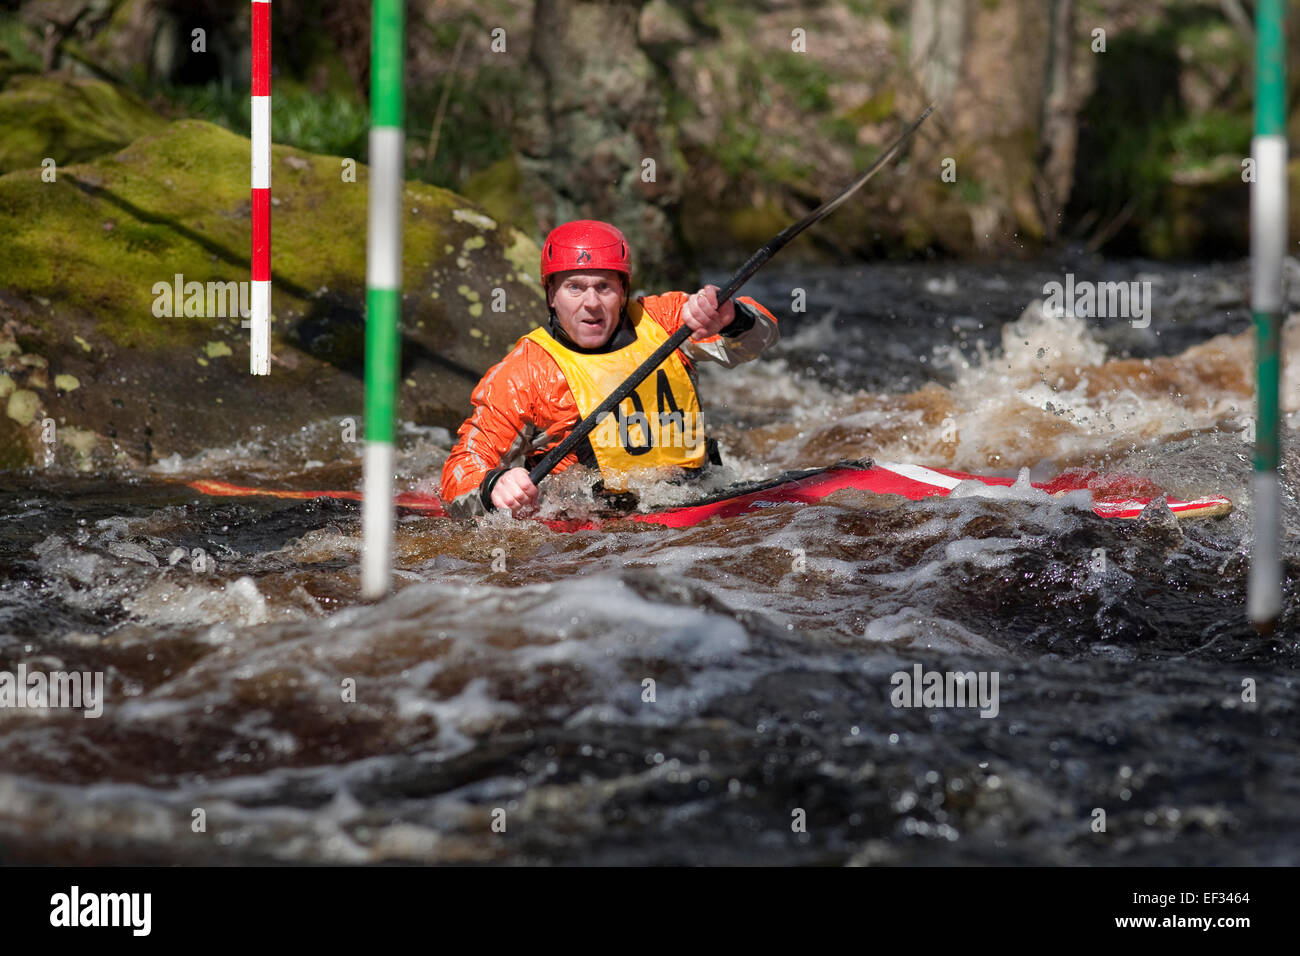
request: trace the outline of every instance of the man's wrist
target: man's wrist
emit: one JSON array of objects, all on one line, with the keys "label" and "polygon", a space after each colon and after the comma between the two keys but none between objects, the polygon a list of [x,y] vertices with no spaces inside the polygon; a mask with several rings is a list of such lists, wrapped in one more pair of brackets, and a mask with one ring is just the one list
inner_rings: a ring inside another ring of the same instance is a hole
[{"label": "man's wrist", "polygon": [[495,510],[495,506],[492,501],[492,491],[495,484],[500,478],[504,474],[510,469],[504,465],[488,471],[485,475],[480,486],[480,500],[487,511]]}]

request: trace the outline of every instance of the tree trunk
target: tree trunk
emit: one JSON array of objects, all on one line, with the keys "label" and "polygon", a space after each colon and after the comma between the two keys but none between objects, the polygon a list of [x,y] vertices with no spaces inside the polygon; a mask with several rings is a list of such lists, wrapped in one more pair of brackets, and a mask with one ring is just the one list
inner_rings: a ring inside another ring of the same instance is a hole
[{"label": "tree trunk", "polygon": [[656,69],[638,44],[638,23],[645,0],[537,0],[530,60],[538,78],[528,107],[523,113],[518,143],[525,184],[544,231],[571,219],[591,218],[609,220],[628,236],[633,252],[634,286],[682,279],[683,255],[674,227],[680,195],[680,162],[667,124],[665,103]]},{"label": "tree trunk", "polygon": [[1049,0],[1051,17],[1049,29],[1049,62],[1046,79],[1047,83],[1040,137],[1040,160],[1037,184],[1039,210],[1043,218],[1045,239],[1050,242],[1057,238],[1072,185],[1077,143],[1077,104],[1071,82],[1073,62],[1075,0]]},{"label": "tree trunk", "polygon": [[910,66],[919,78],[928,97],[933,100],[946,99],[953,91],[959,78],[965,49],[967,24],[967,0],[913,0],[910,25],[911,37]]},{"label": "tree trunk", "polygon": [[[1045,0],[912,0],[912,61],[921,93],[940,104],[933,126],[911,149],[914,164],[924,172],[917,194],[927,189],[949,202],[955,189],[968,216],[973,249],[984,254],[1008,254],[1040,239],[1045,234],[1036,191],[1049,30]],[[955,180],[940,180],[945,165],[955,174]]]}]

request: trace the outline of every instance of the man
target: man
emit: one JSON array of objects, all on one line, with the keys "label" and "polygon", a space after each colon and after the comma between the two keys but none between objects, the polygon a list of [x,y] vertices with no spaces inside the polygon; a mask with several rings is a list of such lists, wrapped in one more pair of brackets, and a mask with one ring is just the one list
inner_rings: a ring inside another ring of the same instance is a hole
[{"label": "man", "polygon": [[540,494],[529,478],[529,469],[566,436],[684,323],[694,330],[690,339],[646,378],[629,398],[554,468],[555,474],[579,463],[600,470],[605,489],[624,489],[630,472],[683,477],[700,474],[710,461],[720,465],[715,442],[705,437],[693,362],[706,359],[731,367],[756,357],[779,338],[775,316],[747,296],[717,306],[717,286],[706,286],[693,295],[673,292],[630,300],[630,253],[624,234],[608,223],[581,219],[552,230],[542,249],[541,276],[549,308],[548,324],[522,337],[509,354],[485,374],[470,396],[475,410],[458,430],[458,440],[443,468],[441,494],[449,513],[459,518],[507,508],[514,516],[537,506]]}]

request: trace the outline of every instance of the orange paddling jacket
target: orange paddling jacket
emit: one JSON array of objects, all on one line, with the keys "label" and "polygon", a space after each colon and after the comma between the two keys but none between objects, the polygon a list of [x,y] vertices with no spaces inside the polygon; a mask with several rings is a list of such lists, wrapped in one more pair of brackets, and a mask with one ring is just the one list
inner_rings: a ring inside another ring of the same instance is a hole
[{"label": "orange paddling jacket", "polygon": [[[443,467],[440,492],[450,514],[461,518],[491,511],[491,490],[497,478],[513,467],[531,468],[579,423],[584,406],[593,405],[591,381],[577,381],[584,353],[603,356],[622,350],[639,360],[649,354],[651,340],[655,344],[681,327],[681,310],[689,295],[681,291],[641,297],[626,307],[609,342],[601,349],[583,350],[552,332],[553,324],[521,337],[507,356],[486,373],[470,395],[474,410],[458,431],[458,439]],[[700,341],[689,340],[661,366],[670,375],[683,368],[692,394],[678,397],[677,405],[698,407],[694,362],[707,359],[729,368],[754,359],[779,339],[776,316],[747,296],[735,299],[735,319],[719,333]],[[599,428],[556,465],[556,474],[577,463],[600,469],[607,484],[619,476],[610,472],[611,463],[619,460],[591,443]],[[641,440],[646,434],[611,415],[606,423],[616,436],[620,426],[625,444],[631,431]],[[581,402],[564,374],[560,361],[570,365]],[[705,465],[701,454],[680,461],[687,468]],[[659,327],[636,333],[647,320]],[[633,445],[633,455],[643,450]],[[645,382],[654,383],[654,373]]]}]

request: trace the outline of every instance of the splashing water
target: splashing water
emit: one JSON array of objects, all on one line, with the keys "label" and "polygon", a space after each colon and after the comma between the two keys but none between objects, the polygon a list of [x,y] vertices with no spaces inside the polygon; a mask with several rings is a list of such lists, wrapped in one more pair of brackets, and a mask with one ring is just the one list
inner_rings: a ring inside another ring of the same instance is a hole
[{"label": "splashing water", "polygon": [[[1289,590],[1280,633],[1259,638],[1244,621],[1251,463],[1241,424],[1253,407],[1252,353],[1239,269],[1156,272],[1163,307],[1145,332],[1043,311],[1041,269],[1007,267],[899,267],[764,277],[754,296],[776,305],[796,281],[810,289],[808,316],[790,316],[776,354],[731,371],[702,368],[702,393],[727,464],[703,486],[640,486],[643,507],[675,504],[731,482],[863,456],[1018,477],[1010,488],[960,486],[946,499],[912,502],[855,491],[681,530],[647,526],[564,534],[498,513],[472,523],[403,516],[395,538],[396,591],[374,605],[358,597],[359,511],[352,502],[201,499],[175,479],[199,476],[313,487],[356,487],[357,458],[339,450],[337,421],[158,463],[143,480],[11,473],[0,477],[0,667],[104,673],[104,715],[0,708],[0,833],[14,862],[1121,863],[1297,863],[1297,602]],[[1179,523],[1156,505],[1134,523],[1097,519],[1081,491],[1059,499],[1027,485],[1075,466],[1094,488],[1162,488],[1181,497],[1223,491],[1237,506],[1224,520]],[[922,669],[999,675],[996,717],[968,707],[914,708],[895,704],[896,676]],[[406,423],[396,463],[404,490],[433,490],[451,438],[447,430]],[[1285,554],[1288,580],[1298,565],[1293,434],[1300,418],[1294,317],[1286,336]],[[588,513],[594,476],[573,470],[546,484],[552,513]],[[1088,824],[1100,805],[1120,839],[1099,840]],[[195,806],[207,808],[207,833],[190,828]],[[817,825],[791,831],[794,807]]]}]

